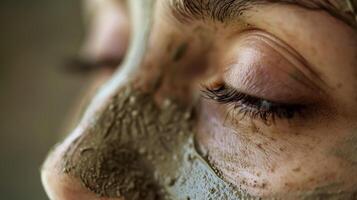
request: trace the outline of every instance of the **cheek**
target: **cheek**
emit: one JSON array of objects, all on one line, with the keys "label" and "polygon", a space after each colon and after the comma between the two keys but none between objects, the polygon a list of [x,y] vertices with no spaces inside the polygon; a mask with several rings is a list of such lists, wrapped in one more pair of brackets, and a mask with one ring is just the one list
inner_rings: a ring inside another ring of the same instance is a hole
[{"label": "cheek", "polygon": [[[252,194],[260,196],[266,196],[287,193],[291,193],[310,190],[321,186],[349,180],[348,174],[355,174],[350,161],[350,165],[344,158],[340,158],[333,153],[336,146],[340,146],[338,141],[349,131],[336,127],[342,123],[336,121],[333,127],[321,127],[312,129],[307,127],[291,127],[288,123],[284,124],[274,124],[270,126],[246,118],[233,121],[227,118],[220,105],[212,105],[207,102],[203,102],[200,111],[198,130],[196,137],[199,148],[202,153],[211,165],[221,172],[222,177],[229,182],[246,190]],[[342,156],[347,156],[351,158],[349,151],[340,151]],[[329,188],[329,191],[334,192],[336,188]],[[345,149],[354,149],[345,147]]]},{"label": "cheek", "polygon": [[276,167],[276,163],[279,158],[276,154],[280,151],[275,137],[266,137],[262,135],[261,131],[254,122],[234,122],[235,129],[232,129],[232,121],[220,112],[219,105],[214,105],[210,112],[205,109],[201,111],[199,121],[197,137],[197,141],[201,151],[212,165],[220,171],[222,176],[228,181],[236,185],[245,187],[248,186],[253,186],[257,188],[265,188],[268,182],[262,177],[269,173],[273,173]]},{"label": "cheek", "polygon": [[341,159],[345,160],[351,163],[356,169],[357,167],[357,133],[356,129],[350,132],[352,133],[346,137],[342,139],[342,142],[339,142],[338,145],[334,146],[333,151],[332,149],[332,154],[336,156]]}]

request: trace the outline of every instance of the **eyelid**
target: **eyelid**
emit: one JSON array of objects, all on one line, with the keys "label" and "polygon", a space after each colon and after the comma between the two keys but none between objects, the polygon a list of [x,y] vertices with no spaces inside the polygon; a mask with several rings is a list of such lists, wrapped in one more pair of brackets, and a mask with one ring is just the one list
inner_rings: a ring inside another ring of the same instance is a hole
[{"label": "eyelid", "polygon": [[304,59],[295,51],[274,37],[260,31],[253,31],[247,33],[239,38],[228,51],[226,58],[229,62],[223,64],[227,69],[223,75],[225,82],[235,88],[250,95],[262,97],[275,101],[287,100],[288,101],[299,102],[305,99],[310,100],[322,91],[306,74],[306,72],[301,70],[304,66]]},{"label": "eyelid", "polygon": [[[276,51],[278,53],[285,58],[293,65],[301,71],[306,77],[307,78],[309,78],[308,81],[317,88],[322,85],[327,86],[327,84],[322,80],[319,77],[309,66],[309,64],[306,59],[302,56],[295,50],[283,41],[262,30],[252,30],[244,33],[245,35],[242,35],[241,38],[244,38],[246,34],[247,38],[249,38],[262,41],[269,45],[269,47]],[[316,82],[311,80],[317,80],[318,82],[317,84]]]},{"label": "eyelid", "polygon": [[237,114],[243,116],[241,117],[250,116],[252,119],[259,118],[265,122],[267,122],[270,120],[275,121],[276,117],[283,119],[290,119],[297,115],[297,114],[301,115],[306,109],[307,105],[293,104],[288,104],[272,102],[267,100],[245,94],[240,92],[222,82],[218,87],[212,88],[206,85],[202,91],[203,97],[214,101],[220,104],[227,105],[234,111],[238,111]]},{"label": "eyelid", "polygon": [[109,58],[101,60],[94,60],[89,58],[76,56],[66,60],[66,61],[63,66],[66,72],[72,73],[75,74],[84,74],[92,72],[96,72],[98,70],[104,70],[102,69],[109,70],[113,72],[114,72],[121,63],[122,59]]},{"label": "eyelid", "polygon": [[[302,72],[310,83],[312,85],[316,88],[319,88],[319,86],[326,86],[327,88],[327,84],[318,76],[316,72],[309,67],[309,64],[307,60],[291,47],[284,42],[273,36],[264,32],[259,31],[255,31],[252,35],[262,40],[268,44],[270,44],[270,47],[280,54],[285,58],[290,58],[289,61],[290,62]],[[319,83],[314,83],[317,81]]]},{"label": "eyelid", "polygon": [[85,5],[89,15],[88,20],[90,20],[88,24],[88,32],[80,52],[80,57],[85,58],[85,62],[77,62],[77,64],[84,64],[88,67],[92,68],[99,65],[111,65],[119,64],[121,60],[125,57],[127,51],[130,34],[130,21],[124,1],[108,0],[110,1],[92,0],[88,0]]}]

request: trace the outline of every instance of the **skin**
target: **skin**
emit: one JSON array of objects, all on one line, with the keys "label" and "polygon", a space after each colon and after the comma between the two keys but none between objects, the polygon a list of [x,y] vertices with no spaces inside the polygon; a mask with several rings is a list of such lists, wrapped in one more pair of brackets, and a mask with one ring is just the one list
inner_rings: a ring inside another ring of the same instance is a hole
[{"label": "skin", "polygon": [[[108,44],[100,48],[87,47],[88,51],[93,48],[93,55],[121,56],[124,49],[129,52],[124,62],[93,99],[77,128],[50,153],[42,169],[42,180],[50,199],[135,199],[129,194],[112,195],[91,190],[77,174],[87,173],[85,167],[67,171],[65,163],[70,156],[72,166],[81,166],[80,152],[68,153],[82,145],[75,142],[80,138],[85,144],[108,145],[100,134],[109,129],[104,125],[112,121],[110,107],[124,88],[132,87],[132,94],[137,93],[150,95],[149,101],[161,109],[169,99],[182,108],[172,113],[168,119],[189,108],[193,110],[192,129],[187,130],[195,140],[198,162],[208,164],[207,173],[213,176],[207,181],[190,175],[197,183],[185,186],[201,188],[208,182],[218,187],[220,180],[224,182],[222,188],[234,187],[241,194],[268,199],[314,199],[319,198],[342,199],[354,199],[357,186],[356,132],[357,128],[357,38],[355,28],[324,11],[312,10],[289,4],[268,4],[255,6],[236,19],[219,22],[212,20],[201,20],[183,21],[172,13],[165,0],[130,3],[130,11],[120,3],[108,23],[98,20],[107,32],[96,34],[89,40],[93,47]],[[266,120],[248,115],[244,116],[230,106],[199,97],[202,84],[213,86],[222,82],[246,94],[281,103],[307,105],[305,112],[290,119],[275,118]],[[163,166],[174,161],[161,162],[147,161],[147,157],[140,157],[140,161],[148,162],[154,169],[145,172],[150,174],[158,168],[162,177],[169,176]],[[169,189],[157,179],[151,179],[163,190],[171,194],[177,199],[186,198],[179,193]],[[136,137],[130,137],[131,144],[157,149],[162,147],[141,141]],[[128,30],[132,30],[130,50],[123,45],[119,48],[111,44],[125,44],[128,39]],[[172,171],[182,169],[189,171],[182,162],[172,167]],[[115,128],[110,130],[110,135],[123,133]],[[179,146],[175,152],[186,151],[185,147]],[[186,121],[175,124],[182,129]],[[180,144],[180,137],[175,137],[176,144]],[[125,18],[131,18],[131,27]],[[99,13],[97,19],[104,18]],[[121,141],[112,140],[118,145]],[[124,179],[122,175],[115,179]],[[233,193],[229,199],[235,199]],[[156,118],[161,115],[151,114]],[[212,168],[215,173],[208,172]]]}]

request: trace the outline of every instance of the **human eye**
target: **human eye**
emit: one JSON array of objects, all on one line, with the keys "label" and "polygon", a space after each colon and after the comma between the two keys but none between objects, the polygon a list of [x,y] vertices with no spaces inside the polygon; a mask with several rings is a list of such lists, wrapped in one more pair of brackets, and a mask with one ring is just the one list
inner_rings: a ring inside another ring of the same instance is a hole
[{"label": "human eye", "polygon": [[84,39],[84,42],[78,54],[70,57],[66,62],[64,67],[67,71],[81,74],[83,73],[103,71],[114,72],[122,63],[127,52],[130,36],[130,22],[127,4],[126,0],[116,1],[107,1],[89,0],[84,3],[85,7],[84,12],[85,12],[87,33]]},{"label": "human eye", "polygon": [[324,102],[327,98],[324,91],[324,82],[318,79],[311,71],[306,60],[297,52],[284,42],[273,36],[261,30],[252,30],[245,33],[235,41],[227,48],[223,57],[221,74],[212,80],[202,84],[202,96],[225,107],[226,112],[233,118],[238,119],[249,118],[262,121],[267,124],[279,120],[287,120],[292,121],[296,119],[302,119],[315,116],[316,111],[320,110],[324,110]]},{"label": "human eye", "polygon": [[302,114],[306,105],[295,104],[281,103],[275,102],[258,97],[252,96],[241,92],[223,83],[219,87],[213,88],[207,86],[202,90],[204,98],[210,99],[224,105],[229,105],[232,112],[238,114],[242,116],[242,118],[247,117],[263,120],[266,123],[270,121],[270,120],[275,121],[276,118],[285,119],[291,119],[298,115]]},{"label": "human eye", "polygon": [[[308,191],[318,185],[326,185],[326,177],[333,173],[346,174],[346,181],[350,175],[349,167],[341,167],[343,162],[349,162],[346,158],[331,152],[347,150],[345,140],[355,134],[356,122],[356,100],[355,96],[356,70],[356,31],[335,17],[322,10],[310,10],[296,5],[270,4],[245,12],[238,25],[235,20],[218,27],[219,34],[213,34],[216,43],[208,63],[210,71],[201,81],[201,97],[198,109],[198,130],[196,136],[199,151],[209,163],[221,172],[223,179],[247,190],[250,194],[267,197],[299,191]],[[332,177],[330,181],[343,180],[344,178]],[[325,192],[333,191],[328,188]]]}]

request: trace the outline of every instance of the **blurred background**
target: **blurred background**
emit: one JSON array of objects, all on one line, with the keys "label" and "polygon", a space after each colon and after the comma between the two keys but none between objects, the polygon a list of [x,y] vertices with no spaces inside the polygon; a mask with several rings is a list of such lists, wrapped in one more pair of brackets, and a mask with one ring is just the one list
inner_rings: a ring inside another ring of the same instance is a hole
[{"label": "blurred background", "polygon": [[67,58],[76,54],[82,38],[83,30],[81,18],[80,1],[64,0],[1,0],[0,5],[0,129],[0,199],[7,200],[38,200],[47,199],[40,182],[40,168],[43,161],[50,148],[58,141],[71,109],[91,79],[87,76],[72,75],[61,69]]}]

